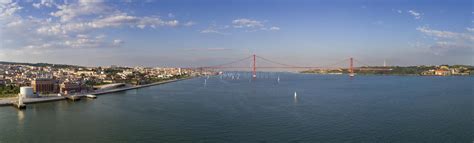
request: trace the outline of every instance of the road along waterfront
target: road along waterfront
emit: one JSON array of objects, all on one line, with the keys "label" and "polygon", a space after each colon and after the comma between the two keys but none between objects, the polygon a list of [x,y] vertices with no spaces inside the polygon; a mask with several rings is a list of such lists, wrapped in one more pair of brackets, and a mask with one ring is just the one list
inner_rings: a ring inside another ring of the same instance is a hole
[{"label": "road along waterfront", "polygon": [[[118,92],[146,87],[164,84],[178,81],[185,80],[193,78],[194,77],[190,77],[188,78],[176,79],[172,79],[153,83],[128,87],[119,88],[101,91],[96,91],[88,93],[75,95],[70,95],[73,96],[78,96],[82,98],[83,97],[90,94],[95,95],[100,95]],[[48,102],[56,101],[65,100],[69,97],[67,96],[42,96],[44,97],[34,98],[26,98],[23,100],[24,104],[30,104]],[[0,99],[0,107],[3,106],[10,106],[18,99],[16,98],[8,98],[6,99]]]}]

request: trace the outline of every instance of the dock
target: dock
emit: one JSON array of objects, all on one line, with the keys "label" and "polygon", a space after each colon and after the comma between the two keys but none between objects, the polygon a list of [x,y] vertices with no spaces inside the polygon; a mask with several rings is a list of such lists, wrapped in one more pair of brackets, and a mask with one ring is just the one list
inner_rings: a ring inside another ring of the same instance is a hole
[{"label": "dock", "polygon": [[87,95],[86,96],[86,97],[92,99],[96,99],[98,97],[95,95],[89,94]]},{"label": "dock", "polygon": [[71,101],[76,101],[80,100],[82,96],[77,95],[73,95],[71,96],[66,96],[66,100],[67,99]]}]

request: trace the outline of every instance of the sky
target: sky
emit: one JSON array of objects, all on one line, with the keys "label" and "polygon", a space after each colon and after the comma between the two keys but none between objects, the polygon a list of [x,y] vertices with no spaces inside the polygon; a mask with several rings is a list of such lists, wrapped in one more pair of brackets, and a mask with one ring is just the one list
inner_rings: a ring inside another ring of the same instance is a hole
[{"label": "sky", "polygon": [[385,60],[388,65],[423,65],[462,64],[473,65],[474,45],[474,2],[469,0],[316,0],[0,0],[0,61],[27,62],[36,63],[40,62],[94,66],[118,65],[123,66],[169,66],[190,67],[214,65],[231,61],[255,54],[276,61],[293,65],[308,66],[325,65],[351,57],[370,65],[382,65]]}]

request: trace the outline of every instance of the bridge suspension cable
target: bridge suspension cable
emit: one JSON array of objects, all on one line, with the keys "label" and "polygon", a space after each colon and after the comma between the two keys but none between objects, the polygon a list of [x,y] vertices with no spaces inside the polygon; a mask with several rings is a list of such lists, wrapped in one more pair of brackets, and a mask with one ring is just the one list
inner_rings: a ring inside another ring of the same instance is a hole
[{"label": "bridge suspension cable", "polygon": [[292,67],[296,68],[299,66],[288,65],[290,64],[285,64],[273,61],[260,56],[255,56],[257,57],[258,57],[258,58],[271,63],[279,65],[288,67]]},{"label": "bridge suspension cable", "polygon": [[226,63],[217,65],[210,66],[204,67],[200,67],[203,68],[223,68],[221,67],[226,68],[227,68],[229,67],[225,67],[223,66],[230,65],[236,63],[252,58],[252,56],[249,56],[241,59]]},{"label": "bridge suspension cable", "polygon": [[365,63],[358,60],[354,59],[355,62],[364,66],[369,67],[371,66],[367,64],[365,64]]}]

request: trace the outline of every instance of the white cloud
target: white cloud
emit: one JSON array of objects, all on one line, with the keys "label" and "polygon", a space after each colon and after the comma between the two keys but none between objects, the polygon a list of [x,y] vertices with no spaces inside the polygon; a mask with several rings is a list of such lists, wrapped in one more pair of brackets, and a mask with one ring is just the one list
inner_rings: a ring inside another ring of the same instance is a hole
[{"label": "white cloud", "polygon": [[402,10],[397,10],[397,13],[401,14],[402,12]]},{"label": "white cloud", "polygon": [[6,23],[6,27],[13,27],[23,24],[23,20],[19,19],[17,19],[10,21],[7,25]]},{"label": "white cloud", "polygon": [[190,51],[229,51],[233,49],[230,48],[188,48],[183,50]]},{"label": "white cloud", "polygon": [[242,19],[236,19],[232,21],[233,26],[236,28],[253,28],[264,27],[263,23],[259,21],[255,20],[248,19],[244,18],[240,18]]},{"label": "white cloud", "polygon": [[431,36],[437,38],[451,39],[455,39],[459,40],[462,39],[467,40],[474,41],[474,36],[470,34],[464,33],[459,33],[448,31],[437,30],[431,29],[425,26],[423,27],[418,27],[417,30],[429,36]]},{"label": "white cloud", "polygon": [[441,38],[453,38],[459,34],[453,32],[447,31],[434,30],[429,28],[425,26],[423,27],[418,27],[417,30],[427,35]]},{"label": "white cloud", "polygon": [[119,39],[115,39],[113,42],[114,45],[119,45],[125,43],[123,41]]},{"label": "white cloud", "polygon": [[5,18],[13,15],[20,10],[24,8],[20,6],[16,3],[9,3],[9,1],[5,1],[0,3],[0,18]]},{"label": "white cloud", "polygon": [[33,3],[32,6],[39,9],[40,7],[41,9],[41,3]]},{"label": "white cloud", "polygon": [[200,33],[221,33],[217,31],[218,30],[208,28],[208,29],[201,30]]},{"label": "white cloud", "polygon": [[270,27],[266,27],[264,23],[264,22],[261,21],[244,18],[240,18],[231,21],[231,26],[227,25],[223,26],[218,26],[215,24],[210,25],[207,29],[201,30],[200,33],[210,33],[227,34],[220,31],[225,30],[232,27],[237,29],[241,29],[245,32],[249,32],[266,31],[276,31],[280,30],[280,27],[274,26]]},{"label": "white cloud", "polygon": [[168,13],[168,17],[170,18],[174,18],[176,16],[174,14],[170,13]]},{"label": "white cloud", "polygon": [[58,5],[57,7],[59,10],[55,12],[52,12],[51,15],[56,17],[60,17],[62,22],[66,22],[76,17],[83,16],[98,14],[108,13],[110,9],[110,8],[103,4],[103,0],[79,0],[78,3],[68,4]]},{"label": "white cloud", "polygon": [[38,33],[47,35],[66,34],[77,32],[83,32],[88,31],[94,29],[111,28],[123,26],[136,27],[142,29],[149,27],[152,28],[156,28],[162,26],[169,26],[174,27],[179,25],[179,21],[175,20],[165,21],[157,17],[141,17],[131,16],[125,13],[120,13],[118,14],[112,15],[100,18],[85,22],[66,22],[45,24],[41,27],[37,29]]},{"label": "white cloud", "polygon": [[114,15],[110,16],[100,19],[98,19],[89,23],[86,24],[90,26],[93,28],[98,28],[111,27],[115,27],[120,26],[124,24],[130,24],[137,23],[141,20],[136,17],[127,15],[128,14],[117,14],[119,15]]},{"label": "white cloud", "polygon": [[471,45],[463,43],[451,42],[443,41],[439,41],[429,47],[433,52],[436,55],[446,55],[450,54],[453,55],[470,55],[474,54],[474,50],[473,52],[474,47]]},{"label": "white cloud", "polygon": [[269,30],[273,31],[277,31],[281,29],[278,27],[273,26],[272,28],[271,26]]},{"label": "white cloud", "polygon": [[37,3],[33,3],[32,6],[38,9],[42,7],[43,6],[47,7],[51,7],[57,5],[54,1],[55,0],[41,0],[41,2]]},{"label": "white cloud", "polygon": [[196,23],[192,21],[189,21],[183,24],[185,26],[189,26],[187,27],[191,26],[196,25]]},{"label": "white cloud", "polygon": [[470,32],[474,32],[474,28],[467,27],[466,29]]},{"label": "white cloud", "polygon": [[451,32],[451,31],[436,30],[429,28],[425,26],[426,27],[419,27],[416,29],[425,35],[431,37],[435,42],[434,44],[430,46],[430,49],[437,55],[441,55],[449,53],[454,53],[461,54],[465,53],[472,54],[472,49],[474,49],[474,37],[472,34],[466,33]]},{"label": "white cloud", "polygon": [[177,20],[173,20],[165,22],[165,25],[174,27],[179,25],[179,21]]},{"label": "white cloud", "polygon": [[209,28],[200,31],[200,33],[207,33],[205,34],[209,33],[224,34],[226,33],[223,33],[214,28],[210,27],[207,27]]},{"label": "white cloud", "polygon": [[12,3],[12,0],[0,0],[0,4],[7,4]]},{"label": "white cloud", "polygon": [[[30,16],[24,17],[17,13],[23,8],[16,3],[7,2],[4,0],[0,0],[0,31],[2,47],[6,47],[19,50],[29,49],[30,50],[66,48],[99,48],[116,47],[123,43],[123,40],[109,38],[105,35],[101,33],[100,29],[125,27],[134,28],[156,28],[164,26],[170,27],[174,27],[180,24],[178,20],[163,20],[158,16],[147,16],[143,17],[131,15],[109,6],[101,0],[82,0],[74,1],[70,3],[66,2],[60,4],[56,3],[52,0],[43,0],[33,6],[38,8],[49,7],[58,8],[48,15],[39,16],[42,18]],[[15,39],[23,39],[20,41]]]},{"label": "white cloud", "polygon": [[418,12],[417,12],[414,10],[408,10],[410,11],[406,11],[414,17],[414,18],[418,20],[421,19],[422,14]]},{"label": "white cloud", "polygon": [[223,26],[218,26],[218,25],[214,23],[215,24],[212,24],[207,28],[203,30],[198,31],[201,33],[209,34],[210,33],[219,34],[226,35],[230,33],[220,32],[227,29],[231,27],[227,25]]}]

